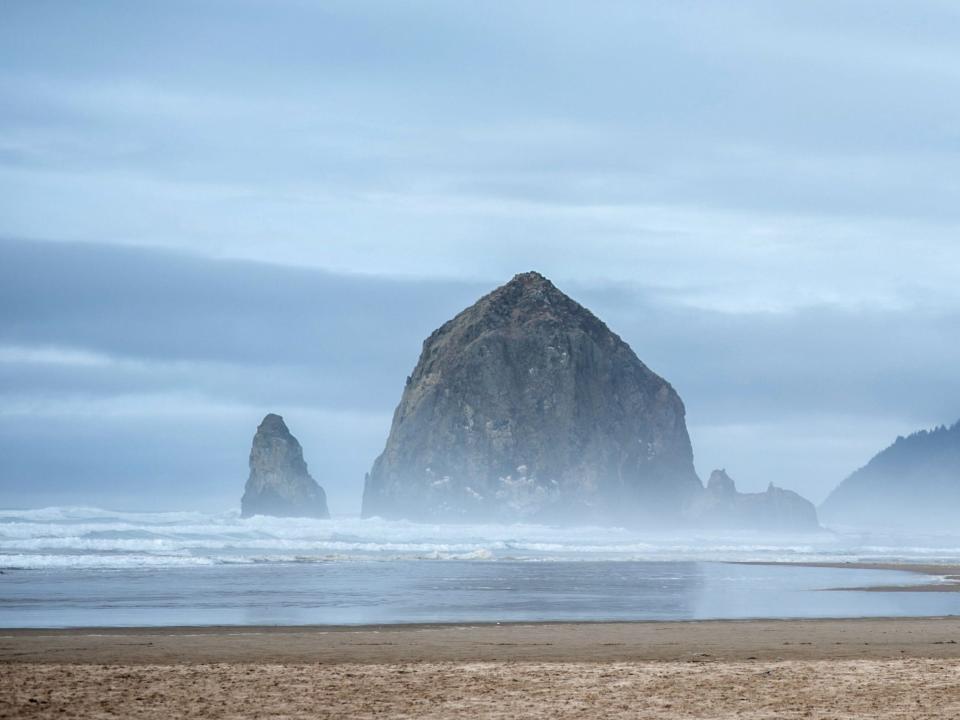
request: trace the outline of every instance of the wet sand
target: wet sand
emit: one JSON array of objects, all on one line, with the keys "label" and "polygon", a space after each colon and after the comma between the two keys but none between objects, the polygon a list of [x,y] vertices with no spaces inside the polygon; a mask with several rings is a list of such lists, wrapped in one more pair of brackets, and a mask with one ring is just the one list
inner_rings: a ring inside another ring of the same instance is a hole
[{"label": "wet sand", "polygon": [[741,562],[732,564],[826,568],[870,570],[887,570],[927,575],[937,579],[928,583],[904,585],[879,585],[859,587],[837,587],[830,590],[843,591],[891,592],[960,592],[960,565],[949,564],[880,562],[866,562],[853,561],[849,562]]},{"label": "wet sand", "polygon": [[0,630],[0,663],[173,664],[222,663],[254,663],[369,664],[435,662],[532,662],[745,661],[920,658],[960,658],[960,617],[821,620],[771,620],[604,623],[518,623],[514,624],[260,627],[207,627],[49,630]]},{"label": "wet sand", "polygon": [[561,623],[459,626],[113,629],[0,631],[0,717],[270,718],[608,718],[960,718],[960,618],[642,623]]}]

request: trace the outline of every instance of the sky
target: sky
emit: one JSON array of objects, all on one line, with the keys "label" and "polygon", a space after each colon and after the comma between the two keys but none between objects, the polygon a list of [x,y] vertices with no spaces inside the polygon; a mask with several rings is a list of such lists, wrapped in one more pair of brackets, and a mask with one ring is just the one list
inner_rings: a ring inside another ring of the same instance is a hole
[{"label": "sky", "polygon": [[91,505],[111,508],[224,510],[239,507],[252,432],[266,411],[283,414],[337,514],[358,513],[364,474],[384,445],[392,413],[424,339],[434,328],[517,272],[537,269],[604,320],[683,397],[700,476],[723,466],[743,490],[760,491],[770,482],[798,490],[815,501],[900,434],[960,419],[960,5],[937,1],[545,2],[490,3],[263,0],[130,2],[5,0],[0,15],[0,506]]}]

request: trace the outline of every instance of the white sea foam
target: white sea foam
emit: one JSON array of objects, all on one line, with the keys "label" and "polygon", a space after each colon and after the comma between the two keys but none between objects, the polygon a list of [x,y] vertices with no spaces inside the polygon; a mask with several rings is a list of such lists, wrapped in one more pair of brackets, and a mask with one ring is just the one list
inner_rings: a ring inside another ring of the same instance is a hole
[{"label": "white sea foam", "polygon": [[812,535],[773,537],[748,532],[668,534],[652,535],[620,528],[588,527],[564,528],[525,524],[503,525],[458,525],[426,524],[345,517],[323,520],[256,517],[242,520],[236,512],[208,514],[192,512],[133,513],[81,507],[56,507],[31,510],[0,510],[0,568],[108,568],[206,565],[224,563],[286,563],[379,561],[395,559],[488,562],[500,561],[681,560],[787,561],[887,559],[917,559],[946,562],[960,560],[960,537],[902,537],[824,532]]}]

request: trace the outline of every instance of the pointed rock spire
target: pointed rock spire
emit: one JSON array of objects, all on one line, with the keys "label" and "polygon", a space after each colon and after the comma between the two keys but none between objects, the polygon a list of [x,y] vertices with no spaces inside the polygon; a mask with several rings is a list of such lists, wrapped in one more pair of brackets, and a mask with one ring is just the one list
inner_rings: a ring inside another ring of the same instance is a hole
[{"label": "pointed rock spire", "polygon": [[250,473],[241,502],[241,517],[260,515],[325,518],[329,517],[324,491],[309,474],[300,444],[290,432],[281,416],[272,413],[265,416],[254,437],[249,459]]}]

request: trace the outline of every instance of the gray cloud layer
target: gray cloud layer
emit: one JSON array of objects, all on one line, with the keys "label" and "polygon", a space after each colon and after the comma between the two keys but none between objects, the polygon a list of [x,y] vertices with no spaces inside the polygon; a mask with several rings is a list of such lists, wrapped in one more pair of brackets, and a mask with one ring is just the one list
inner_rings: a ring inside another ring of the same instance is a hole
[{"label": "gray cloud layer", "polygon": [[949,263],[960,263],[956,238],[960,204],[956,176],[960,111],[960,35],[956,6],[942,2],[687,3],[491,4],[260,1],[142,4],[96,1],[88,3],[10,3],[0,24],[0,84],[5,112],[0,115],[0,232],[14,236],[173,246],[206,253],[370,273],[490,278],[536,264],[554,277],[630,281],[673,289],[686,303],[732,309],[781,309],[820,303],[867,304],[960,303]]}]

